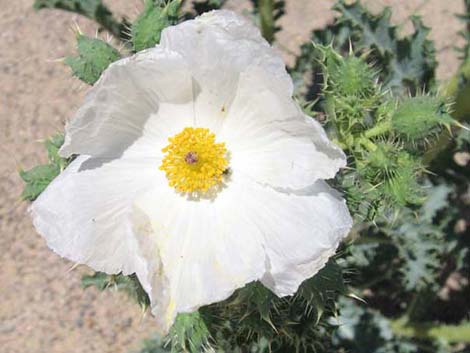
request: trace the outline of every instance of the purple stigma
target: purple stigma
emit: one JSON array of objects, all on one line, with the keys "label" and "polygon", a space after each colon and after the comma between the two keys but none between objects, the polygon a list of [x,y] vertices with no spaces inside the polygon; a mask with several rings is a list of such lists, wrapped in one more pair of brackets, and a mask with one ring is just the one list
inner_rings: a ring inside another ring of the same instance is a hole
[{"label": "purple stigma", "polygon": [[186,163],[192,165],[190,164],[194,164],[198,162],[198,156],[196,152],[188,152],[185,156],[184,158]]}]

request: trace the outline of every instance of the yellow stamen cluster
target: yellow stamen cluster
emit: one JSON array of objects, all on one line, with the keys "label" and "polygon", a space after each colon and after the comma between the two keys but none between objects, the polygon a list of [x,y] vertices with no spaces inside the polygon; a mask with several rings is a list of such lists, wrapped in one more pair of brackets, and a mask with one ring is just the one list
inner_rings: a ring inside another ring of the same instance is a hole
[{"label": "yellow stamen cluster", "polygon": [[174,187],[177,191],[190,193],[197,192],[206,192],[212,187],[222,182],[223,174],[227,168],[228,162],[226,157],[227,151],[224,143],[215,143],[215,135],[208,128],[197,128],[187,127],[183,131],[168,139],[170,144],[161,150],[166,154],[159,169],[165,171],[170,186]]}]

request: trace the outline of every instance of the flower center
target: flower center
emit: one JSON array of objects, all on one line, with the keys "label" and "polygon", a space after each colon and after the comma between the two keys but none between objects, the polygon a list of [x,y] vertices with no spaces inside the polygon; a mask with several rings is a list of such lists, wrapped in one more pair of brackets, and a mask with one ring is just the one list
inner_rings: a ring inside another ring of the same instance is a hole
[{"label": "flower center", "polygon": [[183,131],[168,139],[170,143],[162,151],[166,154],[160,167],[166,174],[170,185],[180,192],[206,192],[212,187],[222,182],[223,175],[228,166],[228,162],[226,157],[227,151],[224,143],[215,143],[215,134],[210,132],[208,128],[198,128],[186,127]]}]

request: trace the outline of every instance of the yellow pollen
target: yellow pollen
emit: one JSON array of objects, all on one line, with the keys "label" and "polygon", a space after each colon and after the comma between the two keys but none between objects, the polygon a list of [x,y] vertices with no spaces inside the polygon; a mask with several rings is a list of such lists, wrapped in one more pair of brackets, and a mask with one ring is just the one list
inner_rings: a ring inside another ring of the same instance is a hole
[{"label": "yellow pollen", "polygon": [[170,186],[175,188],[177,191],[190,193],[197,192],[206,192],[212,187],[222,182],[224,171],[227,169],[228,163],[226,156],[227,150],[224,143],[215,143],[215,134],[210,132],[208,128],[198,128],[186,127],[183,131],[168,139],[170,144],[161,150],[166,154],[160,167],[166,174]]}]

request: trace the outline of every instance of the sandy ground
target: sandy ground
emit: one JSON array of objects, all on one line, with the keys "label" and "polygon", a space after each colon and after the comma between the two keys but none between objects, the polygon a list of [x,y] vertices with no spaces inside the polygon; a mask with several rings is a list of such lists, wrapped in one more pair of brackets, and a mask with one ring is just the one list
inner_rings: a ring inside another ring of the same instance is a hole
[{"label": "sandy ground", "polygon": [[[31,7],[33,0],[0,0],[0,239],[0,353],[29,352],[33,353],[128,352],[137,348],[141,339],[151,334],[154,328],[151,317],[143,318],[139,308],[122,294],[111,291],[99,293],[93,289],[83,291],[80,287],[80,276],[89,269],[82,267],[70,270],[73,264],[59,257],[47,249],[43,240],[36,234],[26,213],[27,205],[18,200],[23,186],[16,172],[19,167],[28,168],[45,160],[45,154],[37,141],[63,129],[64,121],[71,117],[83,98],[87,88],[71,77],[68,68],[52,60],[74,52],[74,37],[71,28],[75,21],[85,33],[92,35],[97,30],[93,23],[77,16],[56,11],[34,12]],[[461,27],[454,14],[462,11],[461,0],[369,0],[369,4],[378,12],[384,4],[394,7],[393,21],[400,23],[409,14],[417,12],[424,15],[426,24],[433,28],[432,37],[436,42],[441,64],[438,71],[439,78],[447,78],[454,72],[457,62],[456,55],[451,48],[458,40],[456,33]],[[311,29],[320,27],[332,18],[333,14],[329,9],[333,0],[287,0],[287,15],[282,20],[283,29],[278,38],[291,51],[296,52],[299,45],[306,40]],[[140,0],[109,0],[108,4],[119,14],[135,16],[142,5]],[[248,6],[248,1],[228,0],[228,7],[240,11]],[[292,62],[292,55],[284,52],[286,62]]]}]

